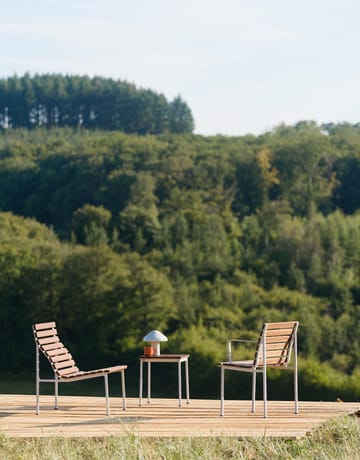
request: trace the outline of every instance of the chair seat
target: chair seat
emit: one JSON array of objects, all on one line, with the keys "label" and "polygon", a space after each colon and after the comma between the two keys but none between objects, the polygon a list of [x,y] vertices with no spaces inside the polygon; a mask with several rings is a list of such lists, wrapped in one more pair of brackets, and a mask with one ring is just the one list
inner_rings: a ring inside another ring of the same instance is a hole
[{"label": "chair seat", "polygon": [[242,361],[234,361],[222,362],[218,364],[221,366],[223,366],[237,368],[244,368],[249,369],[255,367],[254,365],[254,361],[252,360],[244,360]]},{"label": "chair seat", "polygon": [[119,366],[115,366],[99,369],[87,371],[80,371],[60,376],[61,381],[62,380],[80,380],[84,378],[98,377],[102,375],[119,372],[126,370],[127,366],[125,365],[117,365]]}]

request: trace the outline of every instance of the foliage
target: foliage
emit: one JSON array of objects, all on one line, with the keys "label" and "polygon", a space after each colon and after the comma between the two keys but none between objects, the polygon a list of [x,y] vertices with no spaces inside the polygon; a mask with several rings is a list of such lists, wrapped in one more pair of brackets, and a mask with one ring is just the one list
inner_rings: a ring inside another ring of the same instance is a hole
[{"label": "foliage", "polygon": [[34,128],[44,126],[48,128],[57,127],[70,127],[75,128],[119,130],[129,133],[146,134],[151,133],[156,134],[168,131],[176,133],[185,133],[193,131],[194,125],[191,112],[186,103],[179,96],[169,103],[164,96],[148,89],[137,88],[134,84],[98,77],[74,76],[55,74],[47,74],[31,76],[26,74],[21,77],[15,75],[6,79],[0,79],[0,129],[19,128]]},{"label": "foliage", "polygon": [[[67,128],[5,129],[0,136],[0,275],[1,363],[9,371],[33,371],[31,324],[35,321],[56,320],[64,338],[81,364],[91,367],[118,361],[120,355],[132,363],[142,346],[142,337],[151,329],[160,329],[170,338],[164,349],[191,353],[192,388],[194,396],[216,396],[217,361],[224,359],[228,337],[256,337],[264,321],[300,320],[299,346],[301,361],[300,395],[309,399],[357,399],[360,345],[360,213],[357,198],[352,191],[358,189],[357,163],[360,157],[360,130],[358,126],[328,125],[320,127],[311,122],[301,122],[293,126],[280,126],[260,136],[228,137],[220,136],[206,137],[187,134],[131,135],[116,131],[77,131]],[[290,395],[275,374],[269,377],[277,383],[274,395]],[[244,385],[244,398],[250,393]]]}]

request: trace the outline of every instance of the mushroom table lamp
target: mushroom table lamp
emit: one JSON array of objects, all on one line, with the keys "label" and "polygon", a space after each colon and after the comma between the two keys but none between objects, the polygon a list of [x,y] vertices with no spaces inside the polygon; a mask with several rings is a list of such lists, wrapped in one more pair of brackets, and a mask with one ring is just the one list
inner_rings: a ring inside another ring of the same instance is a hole
[{"label": "mushroom table lamp", "polygon": [[153,347],[154,351],[154,355],[156,356],[160,355],[160,342],[168,341],[168,338],[158,330],[151,330],[143,339],[144,341],[151,342],[151,346]]}]

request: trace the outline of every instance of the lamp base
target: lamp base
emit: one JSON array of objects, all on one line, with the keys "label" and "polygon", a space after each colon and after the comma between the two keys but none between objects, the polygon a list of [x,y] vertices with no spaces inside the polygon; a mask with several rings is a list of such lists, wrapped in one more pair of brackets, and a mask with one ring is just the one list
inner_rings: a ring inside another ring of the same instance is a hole
[{"label": "lamp base", "polygon": [[158,342],[154,342],[152,345],[154,350],[154,354],[155,356],[159,356],[160,354],[160,343]]}]

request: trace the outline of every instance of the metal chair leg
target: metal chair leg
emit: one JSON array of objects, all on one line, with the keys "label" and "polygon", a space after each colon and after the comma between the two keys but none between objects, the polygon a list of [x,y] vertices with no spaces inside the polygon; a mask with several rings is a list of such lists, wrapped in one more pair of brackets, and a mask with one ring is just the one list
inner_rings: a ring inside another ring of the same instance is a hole
[{"label": "metal chair leg", "polygon": [[185,365],[186,383],[186,390],[187,404],[191,403],[190,402],[189,384],[189,373],[188,364],[188,360],[185,361]]},{"label": "metal chair leg", "polygon": [[123,402],[123,409],[125,412],[126,408],[126,398],[125,381],[125,372],[123,371],[122,370],[121,375],[122,390]]},{"label": "metal chair leg", "polygon": [[295,410],[294,409],[295,414],[299,414],[298,401],[298,374],[297,355],[297,334],[295,334],[294,341],[294,392]]},{"label": "metal chair leg", "polygon": [[179,403],[179,407],[183,406],[182,405],[182,388],[181,371],[181,361],[179,361],[178,364],[178,391]]},{"label": "metal chair leg", "polygon": [[106,415],[108,416],[110,415],[109,398],[108,378],[108,376],[106,373],[104,376],[105,389],[106,405]]},{"label": "metal chair leg", "polygon": [[40,410],[39,406],[40,386],[40,377],[39,358],[39,349],[37,343],[36,345],[36,415],[39,415]]},{"label": "metal chair leg", "polygon": [[256,372],[255,370],[252,374],[252,413],[256,412],[255,411],[256,392]]},{"label": "metal chair leg", "polygon": [[58,378],[56,374],[54,376],[54,385],[55,393],[54,391],[55,399],[55,404],[54,409],[57,410],[58,408]]},{"label": "metal chair leg", "polygon": [[220,416],[224,416],[224,369],[222,365],[221,368],[221,380],[220,393],[221,403],[220,412]]},{"label": "metal chair leg", "polygon": [[264,409],[264,418],[268,417],[267,416],[267,381],[266,366],[264,366],[263,369],[263,391]]}]

